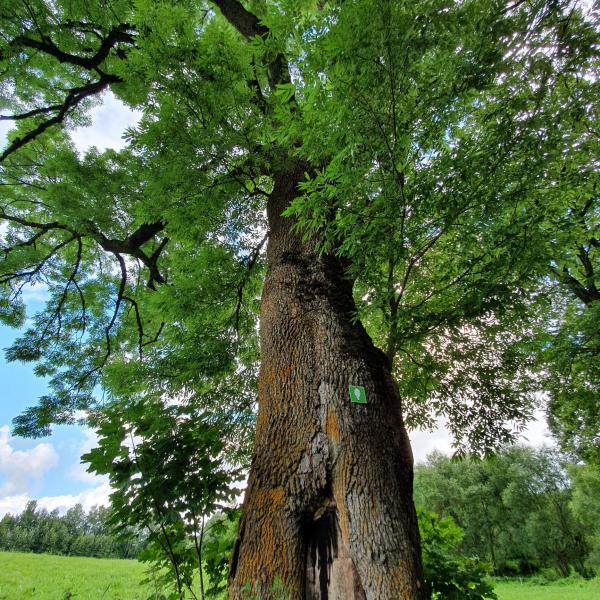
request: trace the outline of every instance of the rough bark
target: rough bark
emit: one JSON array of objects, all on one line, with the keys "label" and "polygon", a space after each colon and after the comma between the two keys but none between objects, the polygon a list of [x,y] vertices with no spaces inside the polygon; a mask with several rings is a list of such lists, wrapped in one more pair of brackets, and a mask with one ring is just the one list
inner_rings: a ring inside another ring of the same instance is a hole
[{"label": "rough bark", "polygon": [[[268,207],[269,228],[268,265],[261,307],[261,364],[256,443],[237,544],[231,561],[229,598],[285,598],[315,600],[425,599],[426,595],[421,572],[418,531],[412,499],[412,454],[402,420],[398,392],[389,371],[385,354],[376,348],[360,323],[354,320],[353,283],[346,278],[339,258],[317,255],[313,245],[291,229],[291,220],[279,216],[296,193],[303,166],[298,166],[277,175]],[[348,385],[364,385],[368,403],[364,405],[350,403]]]}]

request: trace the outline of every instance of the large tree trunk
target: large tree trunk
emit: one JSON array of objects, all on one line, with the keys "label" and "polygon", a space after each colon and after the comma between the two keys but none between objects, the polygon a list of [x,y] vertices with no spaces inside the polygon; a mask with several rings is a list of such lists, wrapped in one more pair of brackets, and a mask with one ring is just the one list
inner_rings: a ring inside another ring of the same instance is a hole
[{"label": "large tree trunk", "polygon": [[[261,363],[256,443],[237,544],[232,559],[229,588],[230,598],[277,598],[333,600],[422,599],[427,597],[421,573],[418,529],[412,498],[412,453],[402,420],[399,397],[384,354],[376,348],[360,323],[354,321],[355,306],[352,297],[352,283],[345,276],[342,264],[336,257],[318,256],[311,243],[303,242],[299,234],[291,230],[291,220],[279,216],[297,192],[302,167],[277,176],[268,207],[270,237],[267,253],[267,269],[261,309]],[[349,384],[365,387],[367,404],[350,403]]]}]

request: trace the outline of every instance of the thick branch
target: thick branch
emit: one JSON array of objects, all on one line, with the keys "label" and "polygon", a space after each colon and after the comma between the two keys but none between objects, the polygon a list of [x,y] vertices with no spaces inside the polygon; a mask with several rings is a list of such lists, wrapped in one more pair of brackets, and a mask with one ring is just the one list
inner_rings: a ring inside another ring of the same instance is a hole
[{"label": "thick branch", "polygon": [[161,284],[165,281],[157,266],[158,259],[169,238],[164,238],[156,250],[149,257],[141,248],[142,245],[152,239],[154,236],[165,228],[165,223],[159,221],[149,224],[143,224],[129,236],[123,240],[111,239],[107,237],[93,225],[93,235],[103,249],[114,254],[124,254],[132,256],[138,259],[148,268],[150,275],[148,286],[153,290],[155,283]]},{"label": "thick branch", "polygon": [[12,120],[14,121],[19,120],[23,120],[37,116],[43,114],[47,114],[61,109],[62,104],[55,104],[45,107],[39,108],[23,113],[7,115],[0,115],[0,121]]},{"label": "thick branch", "polygon": [[588,250],[582,245],[578,249],[578,257],[581,263],[584,268],[584,276],[588,281],[592,279],[594,275],[594,271],[591,259],[590,259]]},{"label": "thick branch", "polygon": [[55,229],[59,229],[75,233],[68,227],[58,222],[42,223],[37,222],[26,219],[7,213],[0,206],[0,218],[6,219],[8,221],[20,224],[24,226],[41,230],[45,232]]},{"label": "thick branch", "polygon": [[224,17],[243,35],[249,39],[256,36],[265,37],[269,34],[269,29],[260,23],[258,18],[252,13],[245,9],[243,5],[238,0],[213,0],[213,3],[218,6]]},{"label": "thick branch", "polygon": [[234,329],[239,332],[239,325],[241,313],[241,309],[243,304],[243,291],[246,283],[260,255],[260,253],[264,245],[268,238],[268,234],[267,233],[253,250],[247,260],[246,265],[247,269],[244,277],[239,283],[237,291],[237,301],[234,319]]},{"label": "thick branch", "polygon": [[[148,269],[150,274],[148,286],[153,289],[155,283],[162,284],[165,280],[158,268],[158,261],[163,250],[168,242],[168,238],[164,238],[149,257],[145,252],[140,248],[165,228],[165,223],[158,221],[154,223],[140,225],[132,234],[122,240],[109,238],[98,229],[94,223],[87,222],[91,231],[91,235],[104,250],[116,254],[125,254],[139,259]],[[32,238],[18,244],[18,246],[31,245],[44,234],[53,230],[63,230],[73,234],[73,239],[80,238],[83,234],[58,222],[41,223],[6,213],[0,206],[0,218],[31,228],[39,230]],[[4,253],[10,252],[11,248],[7,248]]]},{"label": "thick branch", "polygon": [[113,27],[102,40],[101,44],[93,56],[89,57],[83,57],[65,52],[58,48],[49,36],[45,35],[39,40],[23,36],[16,37],[11,46],[30,48],[40,51],[53,57],[61,63],[79,66],[89,71],[97,69],[107,57],[109,53],[117,44],[122,43],[131,45],[135,42],[131,32],[134,28],[130,25],[120,24]]},{"label": "thick branch", "polygon": [[[271,32],[268,27],[259,22],[258,17],[249,11],[237,0],[212,0],[230,24],[235,28],[245,37],[249,39],[256,36],[266,39]],[[269,84],[272,89],[280,84],[290,83],[291,79],[287,62],[283,54],[279,53],[270,61],[265,61],[269,74]],[[257,100],[260,104],[262,94],[257,94]]]},{"label": "thick branch", "polygon": [[[46,107],[36,108],[21,114],[0,116],[1,120],[22,120],[42,115],[56,114],[39,124],[21,138],[16,138],[5,150],[0,156],[0,162],[4,161],[8,156],[39,136],[50,127],[62,123],[67,115],[87,97],[100,93],[111,84],[123,81],[119,76],[103,72],[100,68],[110,52],[120,44],[133,45],[135,41],[133,35],[134,28],[126,23],[113,26],[103,38],[98,31],[92,32],[101,39],[100,45],[92,56],[80,56],[62,51],[54,42],[49,35],[40,32],[40,39],[24,35],[16,37],[10,44],[13,50],[26,49],[32,49],[56,59],[59,63],[72,65],[80,67],[90,72],[94,71],[100,76],[99,80],[89,82],[82,86],[73,88],[68,91],[62,103],[50,105]],[[123,53],[122,49],[116,53],[121,57]]]},{"label": "thick branch", "polygon": [[564,267],[561,275],[555,270],[553,269],[554,272],[564,284],[566,284],[572,293],[585,304],[588,305],[596,301],[600,301],[600,293],[593,283],[587,287],[580,282],[579,280],[572,276],[567,267]]}]

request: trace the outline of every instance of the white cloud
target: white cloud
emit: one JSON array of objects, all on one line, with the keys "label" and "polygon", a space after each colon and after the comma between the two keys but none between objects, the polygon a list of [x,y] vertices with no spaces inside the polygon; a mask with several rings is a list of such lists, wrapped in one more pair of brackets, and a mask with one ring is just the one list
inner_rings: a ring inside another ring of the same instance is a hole
[{"label": "white cloud", "polygon": [[541,410],[536,410],[534,414],[534,419],[531,421],[520,435],[517,441],[528,445],[537,447],[553,445],[555,443],[547,426],[544,412]]},{"label": "white cloud", "polygon": [[27,503],[30,499],[28,495],[24,494],[12,496],[0,497],[0,518],[6,514],[10,514],[15,515],[23,511]]},{"label": "white cloud", "polygon": [[48,496],[38,499],[38,507],[47,509],[49,511],[58,509],[61,514],[77,504],[81,504],[86,513],[94,506],[102,505],[109,506],[109,497],[113,490],[107,481],[102,484],[92,487],[86,489],[80,493],[75,495]]},{"label": "white cloud", "polygon": [[34,485],[40,481],[47,472],[58,464],[58,455],[51,443],[41,443],[28,450],[15,450],[11,444],[12,439],[9,428],[6,424],[0,428],[0,476],[4,476],[5,480],[0,486],[0,496],[15,496],[27,493]]},{"label": "white cloud", "polygon": [[[17,514],[23,511],[28,501],[34,499],[32,493],[47,471],[58,464],[58,455],[53,446],[47,443],[38,444],[34,448],[25,451],[13,450],[8,426],[2,426],[0,430],[0,476],[5,476],[6,480],[0,487],[0,519],[5,513]],[[109,497],[112,491],[107,477],[94,475],[86,472],[84,464],[77,463],[69,470],[67,475],[71,480],[88,484],[84,490],[77,494],[68,494],[53,496],[44,496],[37,499],[38,507],[50,511],[58,509],[61,514],[77,504],[81,504],[86,512],[96,505],[109,505]],[[84,432],[84,439],[74,454],[75,459],[97,445],[97,434],[92,430],[87,428]]]},{"label": "white cloud", "polygon": [[43,284],[37,283],[35,284],[25,284],[22,289],[22,298],[25,303],[34,302],[46,302],[49,298],[49,294],[48,287]]},{"label": "white cloud", "polygon": [[[444,419],[438,419],[437,424],[437,428],[432,431],[422,430],[416,430],[409,432],[415,463],[421,463],[425,462],[427,455],[434,451],[437,451],[447,455],[452,455],[454,451],[452,447],[452,437],[446,429]],[[516,443],[535,447],[546,446],[550,446],[555,443],[548,429],[543,410],[535,410],[533,419],[516,439]]]},{"label": "white cloud", "polygon": [[[77,504],[81,504],[85,512],[89,512],[92,507],[100,505],[109,506],[109,496],[112,491],[112,489],[108,483],[104,483],[87,489],[78,494],[40,497],[37,501],[37,507],[52,511],[58,509],[59,513],[63,514],[69,509]],[[0,518],[6,514],[18,514],[24,510],[27,504],[32,498],[27,494],[16,495],[0,498]]]},{"label": "white cloud", "polygon": [[93,124],[88,127],[78,127],[71,133],[71,137],[78,150],[83,153],[93,145],[102,151],[109,148],[117,150],[123,148],[126,144],[123,136],[126,129],[137,124],[141,116],[141,112],[132,110],[126,106],[112,94],[109,92],[103,95],[103,103],[91,110],[90,115]]},{"label": "white cloud", "polygon": [[13,128],[13,123],[9,121],[0,121],[0,149],[4,148],[6,144],[6,136],[9,130]]},{"label": "white cloud", "polygon": [[[141,116],[141,112],[130,109],[114,96],[110,91],[103,95],[101,104],[92,108],[89,115],[93,124],[87,127],[78,127],[71,132],[72,139],[79,151],[83,153],[92,146],[96,146],[101,151],[109,148],[118,150],[126,146],[123,136],[126,129],[137,124]],[[10,121],[0,121],[0,151],[6,144],[6,136],[8,132],[15,125]]]}]

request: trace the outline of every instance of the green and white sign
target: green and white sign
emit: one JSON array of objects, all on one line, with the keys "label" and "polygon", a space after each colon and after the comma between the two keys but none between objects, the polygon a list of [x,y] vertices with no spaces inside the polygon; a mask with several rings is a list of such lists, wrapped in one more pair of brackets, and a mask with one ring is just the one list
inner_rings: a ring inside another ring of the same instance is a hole
[{"label": "green and white sign", "polygon": [[349,385],[349,393],[351,402],[355,403],[366,404],[367,402],[365,389],[363,386],[359,386]]}]

